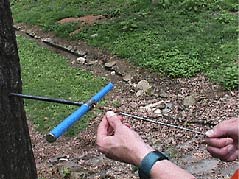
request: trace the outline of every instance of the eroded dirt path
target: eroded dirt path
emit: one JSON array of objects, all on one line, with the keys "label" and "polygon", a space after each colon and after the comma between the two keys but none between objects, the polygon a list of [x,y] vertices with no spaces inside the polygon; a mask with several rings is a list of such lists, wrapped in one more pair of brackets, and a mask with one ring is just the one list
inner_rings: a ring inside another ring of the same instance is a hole
[{"label": "eroded dirt path", "polygon": [[[75,67],[90,71],[96,75],[104,77],[116,85],[115,89],[107,97],[109,102],[97,117],[91,120],[89,127],[74,138],[63,137],[52,145],[46,142],[43,135],[35,131],[33,126],[29,123],[31,131],[31,135],[39,176],[43,178],[82,178],[98,178],[127,179],[138,178],[135,167],[118,162],[112,161],[106,158],[96,150],[95,139],[96,129],[104,113],[108,110],[121,111],[142,116],[149,116],[157,120],[182,126],[186,126],[195,130],[203,132],[211,128],[211,125],[216,124],[220,121],[239,115],[239,106],[238,91],[225,91],[220,87],[209,82],[207,78],[201,75],[188,79],[170,79],[133,66],[123,59],[113,56],[106,52],[89,46],[85,43],[80,41],[69,41],[55,37],[54,34],[44,32],[40,29],[36,27],[32,27],[22,24],[17,24],[18,34],[31,36],[38,43],[68,58],[69,64]],[[194,174],[197,178],[206,179],[217,179],[228,178],[234,171],[237,166],[237,162],[225,163],[211,157],[205,150],[205,145],[202,144],[203,136],[188,132],[127,118],[127,122],[149,143],[158,150],[164,151],[170,155],[173,161]],[[139,83],[143,80],[151,87],[146,93],[140,88]],[[62,50],[61,46],[67,49]]]}]

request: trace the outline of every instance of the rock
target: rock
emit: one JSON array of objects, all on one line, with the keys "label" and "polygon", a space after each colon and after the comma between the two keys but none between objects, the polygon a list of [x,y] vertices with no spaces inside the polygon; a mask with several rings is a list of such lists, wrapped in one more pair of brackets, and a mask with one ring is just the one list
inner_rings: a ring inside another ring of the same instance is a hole
[{"label": "rock", "polygon": [[53,43],[53,39],[49,38],[42,38],[41,41],[47,43]]},{"label": "rock", "polygon": [[74,52],[73,49],[73,47],[71,46],[62,46],[63,48],[69,51]]},{"label": "rock", "polygon": [[140,90],[136,92],[136,96],[138,97],[143,95],[145,92],[142,90]]},{"label": "rock", "polygon": [[131,81],[132,77],[130,74],[126,74],[123,78],[123,81],[127,82]]},{"label": "rock", "polygon": [[84,64],[86,63],[86,58],[82,57],[78,57],[77,60],[79,63]]},{"label": "rock", "polygon": [[113,62],[109,62],[104,64],[105,68],[111,69],[115,64],[116,66],[116,61],[111,61]]},{"label": "rock", "polygon": [[87,52],[76,49],[75,52],[76,55],[80,57],[83,57],[87,55]]},{"label": "rock", "polygon": [[98,36],[98,34],[96,33],[94,34],[93,34],[89,37],[94,38]]},{"label": "rock", "polygon": [[49,159],[49,163],[54,164],[56,164],[63,161],[68,161],[69,160],[69,156],[67,155],[59,155],[54,157],[53,157]]},{"label": "rock", "polygon": [[166,108],[171,109],[171,111],[173,107],[173,103],[169,102],[167,103],[166,104]]},{"label": "rock", "polygon": [[156,114],[161,114],[163,112],[159,109],[157,109],[153,112]]},{"label": "rock", "polygon": [[111,75],[115,75],[117,73],[115,71],[111,71]]},{"label": "rock", "polygon": [[33,31],[29,30],[27,30],[26,33],[28,35],[33,38],[34,38],[35,34]]},{"label": "rock", "polygon": [[172,110],[170,109],[166,108],[162,110],[162,113],[165,114],[170,112]]},{"label": "rock", "polygon": [[166,105],[164,109],[162,111],[164,115],[168,113],[172,110],[173,106],[173,104],[171,103],[166,103]]},{"label": "rock", "polygon": [[37,39],[41,39],[41,37],[37,35],[35,35],[34,38]]},{"label": "rock", "polygon": [[58,163],[59,162],[57,157],[52,157],[54,158],[50,158],[49,161],[48,159],[49,163],[53,164],[53,165]]},{"label": "rock", "polygon": [[163,101],[161,101],[147,105],[144,107],[143,108],[147,109],[145,110],[155,109],[155,108],[159,109],[163,109],[167,106],[166,105]]},{"label": "rock", "polygon": [[98,63],[98,60],[93,60],[95,61],[90,61],[86,64],[89,65],[93,65]]},{"label": "rock", "polygon": [[185,97],[183,101],[183,105],[186,106],[193,106],[194,105],[196,101],[193,95],[191,95],[186,97]]},{"label": "rock", "polygon": [[20,30],[21,28],[21,26],[13,25],[13,26],[16,30]]},{"label": "rock", "polygon": [[153,87],[148,83],[149,82],[145,80],[141,80],[137,85],[136,87],[139,89],[144,91],[145,92],[146,92]]}]

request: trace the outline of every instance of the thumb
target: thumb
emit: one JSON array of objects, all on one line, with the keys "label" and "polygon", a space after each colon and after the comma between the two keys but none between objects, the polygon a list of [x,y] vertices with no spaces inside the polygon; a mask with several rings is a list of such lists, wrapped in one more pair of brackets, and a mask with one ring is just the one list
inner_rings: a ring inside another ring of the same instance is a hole
[{"label": "thumb", "polygon": [[112,111],[108,111],[107,113],[106,111],[106,117],[111,127],[115,130],[117,127],[118,126],[122,124],[121,120],[119,119],[122,119],[118,116],[117,115],[117,114]]},{"label": "thumb", "polygon": [[206,136],[212,138],[218,137],[222,137],[226,135],[227,133],[220,124],[214,127],[214,128],[210,130],[205,133]]}]

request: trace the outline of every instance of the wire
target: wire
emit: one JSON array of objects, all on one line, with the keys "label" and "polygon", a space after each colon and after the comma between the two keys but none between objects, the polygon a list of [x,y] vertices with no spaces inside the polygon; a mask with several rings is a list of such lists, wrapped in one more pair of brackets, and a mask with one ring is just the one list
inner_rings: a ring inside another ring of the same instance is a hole
[{"label": "wire", "polygon": [[158,121],[156,121],[152,119],[138,116],[130,114],[123,112],[119,112],[119,114],[124,116],[131,117],[135,119],[142,120],[144,121],[158,124],[170,127],[177,128],[177,129],[189,131],[197,134],[204,135],[204,133],[197,131],[187,128],[171,124]]}]

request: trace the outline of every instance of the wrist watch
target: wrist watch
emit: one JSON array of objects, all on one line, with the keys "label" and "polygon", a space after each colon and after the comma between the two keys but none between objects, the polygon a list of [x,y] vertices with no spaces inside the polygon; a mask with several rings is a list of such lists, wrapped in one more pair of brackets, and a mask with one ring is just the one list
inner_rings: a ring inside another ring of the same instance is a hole
[{"label": "wrist watch", "polygon": [[140,179],[150,179],[150,172],[153,166],[157,161],[168,160],[170,159],[167,156],[161,152],[157,151],[153,151],[149,153],[143,158],[143,159],[140,164],[138,172]]}]

